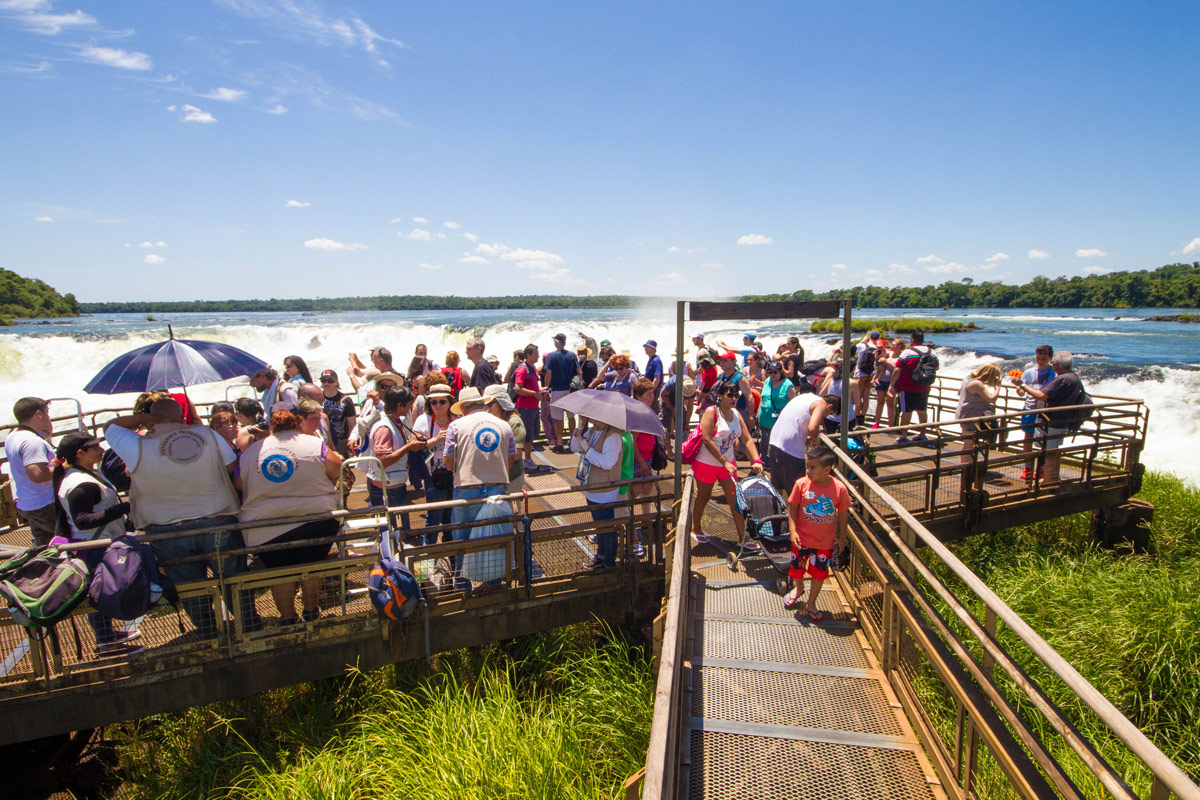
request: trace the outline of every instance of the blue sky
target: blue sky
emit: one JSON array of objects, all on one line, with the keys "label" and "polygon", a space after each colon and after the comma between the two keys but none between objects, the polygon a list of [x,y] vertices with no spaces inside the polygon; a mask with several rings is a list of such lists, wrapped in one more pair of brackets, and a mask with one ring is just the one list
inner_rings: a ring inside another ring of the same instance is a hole
[{"label": "blue sky", "polygon": [[965,277],[1011,281],[1200,260],[1199,147],[1200,3],[560,3],[339,3],[310,0],[196,0],[191,3],[0,0],[0,86],[3,92],[0,264],[88,300],[295,297],[388,294],[622,293],[702,296],[864,284],[921,284]]}]

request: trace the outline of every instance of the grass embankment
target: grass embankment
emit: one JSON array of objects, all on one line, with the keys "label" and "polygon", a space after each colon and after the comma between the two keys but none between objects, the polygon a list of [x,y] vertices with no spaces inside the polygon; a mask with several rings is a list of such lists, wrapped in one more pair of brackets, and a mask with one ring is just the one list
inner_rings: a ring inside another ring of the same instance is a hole
[{"label": "grass embankment", "polygon": [[[916,331],[928,333],[951,333],[974,329],[975,322],[927,318],[900,318],[898,319],[851,319],[851,328],[853,332],[860,333],[876,330],[888,333],[910,333]],[[843,321],[834,319],[812,321],[810,331],[814,333],[841,333],[843,329]]]},{"label": "grass embankment", "polygon": [[[1076,515],[972,538],[954,546],[958,556],[1086,678],[1192,777],[1200,781],[1200,491],[1169,475],[1148,472],[1140,497],[1156,505],[1150,553],[1135,555],[1115,553],[1089,544],[1088,515]],[[1005,629],[1001,641],[1140,796],[1149,796],[1150,775],[1053,674],[1029,655],[1023,645]],[[1072,775],[1091,796],[1107,796],[1079,765],[1071,765]],[[1059,757],[1073,763],[1065,744],[1059,742],[1052,747]],[[1036,713],[1030,706],[1025,718],[1034,720]],[[1019,697],[1019,690],[1011,689],[1009,697]]]},{"label": "grass embankment", "polygon": [[130,729],[120,750],[120,767],[128,798],[239,798],[243,800],[418,797],[427,800],[474,798],[609,798],[619,796],[624,779],[642,766],[648,741],[653,692],[651,668],[638,649],[616,634],[586,625],[436,657],[433,668],[411,663],[280,690],[143,721]]}]

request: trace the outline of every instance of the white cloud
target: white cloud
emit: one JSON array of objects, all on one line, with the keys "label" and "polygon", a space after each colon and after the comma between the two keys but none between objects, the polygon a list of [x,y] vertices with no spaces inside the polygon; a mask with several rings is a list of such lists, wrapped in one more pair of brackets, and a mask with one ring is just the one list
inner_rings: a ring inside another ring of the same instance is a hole
[{"label": "white cloud", "polygon": [[443,239],[447,238],[447,235],[441,232],[438,232],[434,234],[434,238],[439,239]]},{"label": "white cloud", "polygon": [[491,262],[481,256],[475,255],[464,255],[464,257],[458,259],[458,263],[479,264],[487,264]]},{"label": "white cloud", "polygon": [[843,263],[836,263],[831,265],[831,269],[838,270],[843,270],[847,269],[847,265]]},{"label": "white cloud", "polygon": [[42,222],[52,222],[55,220],[49,216],[40,216],[35,218],[35,221]]},{"label": "white cloud", "polygon": [[566,267],[559,267],[546,272],[534,273],[529,276],[531,280],[554,284],[567,285],[586,285],[588,281],[574,277]]},{"label": "white cloud", "polygon": [[925,264],[943,264],[945,260],[932,253],[928,254],[928,255],[917,258],[916,263],[924,265]]},{"label": "white cloud", "polygon": [[186,123],[191,122],[205,124],[212,124],[217,122],[217,119],[210,113],[202,110],[194,106],[185,104],[181,109],[184,113],[182,121]]},{"label": "white cloud", "polygon": [[991,264],[995,264],[1001,262],[1010,260],[1010,257],[1006,253],[998,252],[985,259],[985,261]]},{"label": "white cloud", "polygon": [[91,62],[123,69],[140,71],[151,70],[152,62],[148,54],[120,49],[94,46],[89,46],[81,49],[78,54],[84,59]]},{"label": "white cloud", "polygon": [[244,90],[234,89],[223,87],[219,87],[207,93],[198,95],[205,98],[225,102],[239,102],[248,98],[248,92]]},{"label": "white cloud", "polygon": [[476,253],[494,256],[500,255],[511,249],[507,246],[499,243],[490,244],[486,243],[478,243],[476,247]]},{"label": "white cloud", "polygon": [[290,199],[286,203],[286,207],[293,208],[299,208],[308,207],[312,204],[307,201],[301,201]]},{"label": "white cloud", "polygon": [[680,252],[680,248],[677,246],[672,246],[667,248],[667,252],[674,253]]},{"label": "white cloud", "polygon": [[[29,9],[17,17],[18,21],[26,26],[31,32],[47,35],[57,35],[67,28],[83,27],[97,24],[97,19],[79,10],[69,13],[39,13],[32,10],[38,8],[49,8],[49,4],[41,3],[16,3],[18,7],[24,6]],[[4,4],[6,9],[12,8],[14,4]]]},{"label": "white cloud", "polygon": [[427,224],[429,219],[422,217],[413,217],[412,220],[413,223],[422,224]]},{"label": "white cloud", "polygon": [[774,239],[765,235],[755,233],[744,235],[738,238],[737,245],[760,245],[773,243]]},{"label": "white cloud", "polygon": [[926,271],[933,274],[946,274],[956,272],[965,272],[967,267],[957,262],[947,262],[935,265],[927,266]]},{"label": "white cloud", "polygon": [[149,241],[144,241],[137,245],[141,248],[150,248],[154,247],[154,243]]},{"label": "white cloud", "polygon": [[266,110],[266,113],[274,115],[281,115],[285,114],[289,111],[286,106],[277,103],[271,108]]},{"label": "white cloud", "polygon": [[878,269],[868,269],[862,275],[869,281],[877,281],[885,277],[885,273]]},{"label": "white cloud", "polygon": [[465,232],[461,235],[466,239],[472,242],[476,242],[478,237],[475,233]]},{"label": "white cloud", "polygon": [[417,265],[419,269],[434,271],[443,269],[443,265],[440,264],[422,263]]},{"label": "white cloud", "polygon": [[1085,249],[1078,249],[1076,252],[1076,256],[1082,258],[1091,258],[1108,256],[1108,254],[1100,249],[1096,248],[1089,248]]},{"label": "white cloud", "polygon": [[555,265],[548,261],[542,260],[525,260],[516,262],[516,266],[521,269],[551,271],[555,269]]},{"label": "white cloud", "polygon": [[896,274],[903,275],[908,275],[914,272],[912,268],[905,264],[891,263],[889,266],[889,271]]},{"label": "white cloud", "polygon": [[433,236],[431,232],[427,230],[419,228],[415,228],[408,234],[399,233],[399,237],[417,241],[433,241]]},{"label": "white cloud", "polygon": [[1028,258],[1032,260],[1043,260],[1048,259],[1052,256],[1047,252],[1039,249],[1032,249],[1028,251]]},{"label": "white cloud", "polygon": [[367,249],[366,244],[356,243],[345,243],[336,241],[326,238],[314,238],[304,242],[304,246],[310,249],[326,251],[361,250]]},{"label": "white cloud", "polygon": [[671,283],[677,283],[684,280],[684,276],[680,272],[674,271],[669,273],[659,275],[658,277],[660,281]]},{"label": "white cloud", "polygon": [[159,265],[165,263],[166,260],[163,256],[155,254],[148,254],[144,256],[144,262],[148,264]]},{"label": "white cloud", "polygon": [[1200,237],[1196,237],[1184,246],[1182,250],[1183,254],[1190,255],[1200,253]]},{"label": "white cloud", "polygon": [[725,265],[721,263],[717,262],[704,262],[701,266],[708,269],[724,269]]},{"label": "white cloud", "polygon": [[453,230],[461,228],[461,226],[458,222],[454,221],[444,221],[442,224],[445,228]]},{"label": "white cloud", "polygon": [[285,0],[275,3],[264,0],[220,0],[220,4],[245,17],[259,20],[290,38],[308,40],[324,46],[359,47],[379,66],[386,68],[390,64],[379,55],[378,43],[390,44],[398,48],[404,48],[403,42],[380,34],[359,17],[353,16],[348,20],[327,16],[313,3],[295,0]]},{"label": "white cloud", "polygon": [[509,261],[543,261],[555,264],[563,263],[564,259],[559,255],[545,251],[525,249],[521,248],[509,250],[505,247],[505,251],[501,256],[502,260]]},{"label": "white cloud", "polygon": [[1110,273],[1114,270],[1101,266],[1090,266],[1082,268],[1081,272],[1086,275],[1101,275]]}]

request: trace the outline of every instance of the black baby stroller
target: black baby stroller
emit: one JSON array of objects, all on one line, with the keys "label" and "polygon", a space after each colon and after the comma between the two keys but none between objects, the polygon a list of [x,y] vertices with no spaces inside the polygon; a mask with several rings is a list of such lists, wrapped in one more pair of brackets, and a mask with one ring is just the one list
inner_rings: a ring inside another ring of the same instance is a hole
[{"label": "black baby stroller", "polygon": [[[781,591],[787,591],[787,579],[791,557],[787,502],[779,493],[769,479],[760,475],[753,475],[742,479],[736,485],[734,501],[736,510],[744,517],[747,535],[758,541],[764,553],[781,576],[777,582],[784,587]],[[727,556],[731,569],[735,569],[742,551],[741,547],[736,554],[731,553]]]}]

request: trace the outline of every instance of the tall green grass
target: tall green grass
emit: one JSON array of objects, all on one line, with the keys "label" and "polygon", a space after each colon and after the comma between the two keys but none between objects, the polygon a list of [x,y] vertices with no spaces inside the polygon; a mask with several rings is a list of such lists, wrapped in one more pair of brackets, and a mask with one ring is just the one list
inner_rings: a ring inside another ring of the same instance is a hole
[{"label": "tall green grass", "polygon": [[430,670],[419,664],[404,664],[163,716],[130,730],[119,753],[127,797],[351,800],[357,798],[420,798],[424,800],[486,798],[607,798],[620,796],[622,784],[644,761],[652,709],[653,679],[648,661],[634,644],[604,628],[577,627],[445,655]]},{"label": "tall green grass", "polygon": [[[1152,550],[1145,554],[1116,553],[1090,544],[1087,515],[1075,515],[968,539],[954,546],[958,556],[1107,698],[1195,780],[1200,779],[1200,491],[1169,475],[1148,473],[1140,496],[1157,506],[1151,529]],[[1028,653],[1014,635],[1003,631],[1001,641],[1134,788],[1147,795],[1151,776],[1094,715],[1080,704],[1062,682]],[[1079,764],[1068,767],[1081,784],[1103,796]],[[1065,758],[1067,746],[1055,742],[1052,749]],[[1009,696],[1020,700],[1020,693],[1013,688]],[[1029,720],[1037,713],[1027,707]]]}]

